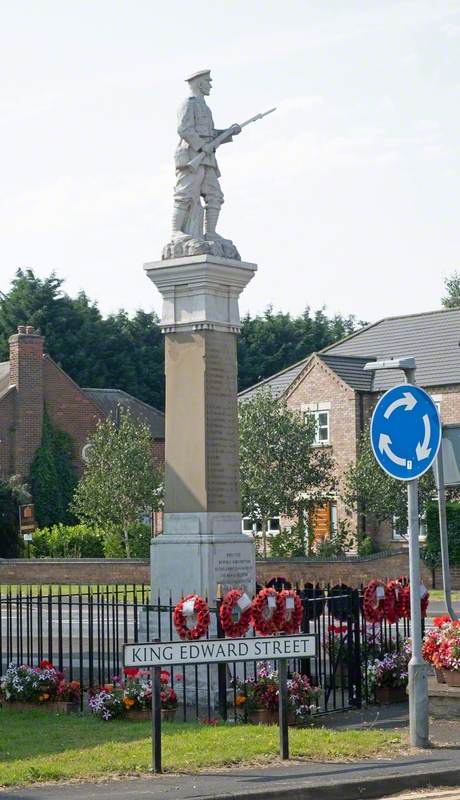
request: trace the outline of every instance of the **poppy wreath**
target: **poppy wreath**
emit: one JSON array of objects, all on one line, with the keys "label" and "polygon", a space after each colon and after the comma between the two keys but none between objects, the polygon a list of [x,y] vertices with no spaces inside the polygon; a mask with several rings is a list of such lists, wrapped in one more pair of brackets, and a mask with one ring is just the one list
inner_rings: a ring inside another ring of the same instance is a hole
[{"label": "poppy wreath", "polygon": [[[252,601],[251,615],[252,623],[257,633],[264,636],[276,633],[282,628],[284,615],[284,604],[279,594],[275,589],[266,587],[261,590]],[[276,605],[273,609],[268,607],[268,597],[274,597],[276,600]]]},{"label": "poppy wreath", "polygon": [[[301,599],[294,590],[281,590],[280,595],[281,601],[283,605],[283,621],[280,630],[281,631],[287,634],[293,634],[298,632],[302,621],[303,611],[303,605]],[[294,606],[293,608],[288,609],[286,602],[288,598],[293,598]]]},{"label": "poppy wreath", "polygon": [[403,588],[398,580],[389,580],[385,587],[384,610],[384,616],[389,624],[395,624],[403,615]]},{"label": "poppy wreath", "polygon": [[373,624],[380,622],[384,618],[385,610],[385,599],[384,598],[377,599],[377,587],[381,586],[381,587],[385,588],[385,584],[380,579],[372,579],[366,587],[363,594],[363,610],[366,621]]},{"label": "poppy wreath", "polygon": [[[175,606],[173,614],[173,619],[176,630],[179,636],[183,640],[196,640],[206,635],[210,622],[210,615],[207,602],[200,596],[192,594],[184,598]],[[183,612],[183,607],[186,601],[194,600],[194,616],[196,619],[194,626],[190,628],[187,625],[186,618]]]},{"label": "poppy wreath", "polygon": [[220,620],[223,631],[229,638],[237,638],[245,635],[250,625],[252,612],[252,603],[246,610],[240,610],[240,615],[238,621],[234,621],[233,614],[238,601],[244,593],[238,589],[231,589],[225,596],[222,601],[220,608]]},{"label": "poppy wreath", "polygon": [[[410,584],[405,585],[401,590],[402,600],[402,616],[407,619],[411,619],[410,585]],[[424,597],[421,598],[421,614],[422,618],[426,618],[429,601],[429,593],[427,592]]]}]

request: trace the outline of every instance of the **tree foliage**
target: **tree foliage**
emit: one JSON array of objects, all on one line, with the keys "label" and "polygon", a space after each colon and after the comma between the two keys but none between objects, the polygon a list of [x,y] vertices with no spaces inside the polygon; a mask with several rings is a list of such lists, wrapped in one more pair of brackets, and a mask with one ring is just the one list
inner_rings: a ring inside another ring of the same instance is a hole
[{"label": "tree foliage", "polygon": [[275,312],[270,306],[264,314],[253,317],[247,316],[243,318],[241,334],[238,341],[239,383],[240,391],[264,379],[353,332],[365,323],[358,322],[353,316],[344,317],[338,314],[328,318],[323,307],[312,314],[308,306],[303,314],[293,318],[289,313]]},{"label": "tree foliage", "polygon": [[99,423],[95,432],[89,439],[88,458],[86,469],[75,491],[73,509],[81,521],[101,527],[108,538],[122,533],[126,557],[131,557],[129,526],[136,522],[141,514],[158,508],[161,497],[161,477],[154,462],[150,431],[146,424],[133,418],[129,411],[121,408],[117,422],[111,416]]},{"label": "tree foliage", "polygon": [[460,272],[455,272],[446,278],[444,282],[445,289],[447,293],[442,299],[442,304],[444,308],[455,308],[460,306]]},{"label": "tree foliage", "polygon": [[284,401],[275,400],[268,390],[258,392],[252,399],[240,403],[240,449],[242,502],[243,514],[254,521],[261,520],[263,555],[267,554],[266,532],[269,518],[278,514],[296,515],[298,519],[299,540],[301,548],[305,554],[305,538],[302,534],[303,520],[307,511],[323,504],[334,488],[334,464],[329,448],[315,446],[315,420],[311,417],[304,418],[300,413],[289,409]]},{"label": "tree foliage", "polygon": [[31,467],[30,477],[36,520],[40,527],[47,527],[58,523],[69,524],[73,522],[74,518],[69,508],[77,481],[76,473],[73,465],[74,449],[72,439],[67,433],[54,428],[45,407],[44,414],[41,444],[35,454]]},{"label": "tree foliage", "polygon": [[[438,507],[438,503],[435,501],[428,504],[426,518],[427,535],[424,558],[432,568],[441,564],[441,551]],[[460,502],[446,502],[447,531],[449,558],[449,562],[451,566],[460,565]]]},{"label": "tree foliage", "polygon": [[5,481],[0,481],[0,558],[14,558],[18,556],[21,548],[19,536],[18,503],[15,495],[15,491],[9,483]]},{"label": "tree foliage", "polygon": [[[407,526],[407,487],[405,482],[394,479],[381,469],[373,454],[368,426],[361,435],[358,446],[358,456],[355,463],[350,463],[344,475],[341,488],[342,499],[348,507],[358,512],[359,516],[363,519],[370,515],[380,523],[397,519],[400,530],[405,530]],[[419,479],[419,505],[421,514],[425,513],[428,504],[432,498],[435,487],[431,469]]]}]

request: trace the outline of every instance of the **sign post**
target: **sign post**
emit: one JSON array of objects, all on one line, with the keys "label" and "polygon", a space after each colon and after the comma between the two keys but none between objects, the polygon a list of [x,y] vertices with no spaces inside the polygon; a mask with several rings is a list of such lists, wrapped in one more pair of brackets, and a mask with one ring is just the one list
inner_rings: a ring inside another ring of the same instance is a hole
[{"label": "sign post", "polygon": [[151,670],[152,692],[152,771],[157,774],[162,773],[162,759],[161,736],[161,666],[154,666]]},{"label": "sign post", "polygon": [[410,586],[412,655],[409,664],[409,716],[411,745],[415,747],[429,747],[428,695],[426,666],[422,654],[422,639],[421,616],[418,487],[418,478],[430,468],[436,457],[441,443],[441,425],[437,408],[429,395],[415,384],[415,361],[411,359],[401,359],[397,361],[369,362],[365,369],[376,369],[401,368],[405,373],[407,382],[392,388],[384,394],[375,407],[371,422],[371,443],[376,459],[384,471],[392,477],[407,482]]},{"label": "sign post", "polygon": [[295,634],[278,636],[232,639],[206,639],[187,642],[179,641],[162,642],[158,641],[129,644],[123,644],[123,662],[125,667],[151,668],[152,686],[152,771],[160,774],[162,770],[161,745],[161,689],[160,678],[162,666],[195,665],[215,663],[222,664],[241,661],[276,660],[278,664],[279,696],[280,756],[283,760],[289,759],[288,722],[287,667],[289,658],[309,658],[315,656],[317,648],[316,634]]}]

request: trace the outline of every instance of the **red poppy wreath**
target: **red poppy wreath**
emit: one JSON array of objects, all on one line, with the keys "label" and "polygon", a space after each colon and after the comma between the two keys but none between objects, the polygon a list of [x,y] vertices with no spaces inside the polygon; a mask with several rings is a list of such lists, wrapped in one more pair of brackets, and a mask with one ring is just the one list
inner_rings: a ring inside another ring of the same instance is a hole
[{"label": "red poppy wreath", "polygon": [[245,635],[249,627],[251,619],[252,607],[251,601],[247,594],[238,589],[231,589],[224,597],[220,607],[220,620],[222,628],[227,637],[234,638],[241,637]]},{"label": "red poppy wreath", "polygon": [[[208,605],[202,597],[194,594],[191,594],[181,600],[175,607],[173,614],[173,619],[176,630],[179,636],[183,640],[196,640],[206,635],[210,622],[210,617]],[[193,625],[189,627],[189,622],[193,622]]]},{"label": "red poppy wreath", "polygon": [[403,614],[403,590],[401,584],[396,580],[389,580],[385,587],[384,610],[384,616],[389,624],[394,624],[400,619]]},{"label": "red poppy wreath", "polygon": [[280,596],[276,590],[272,588],[263,588],[252,601],[252,623],[257,633],[264,636],[270,635],[278,632],[282,628],[284,613],[284,605]]},{"label": "red poppy wreath", "polygon": [[298,632],[302,621],[303,609],[302,601],[295,591],[291,590],[282,590],[280,593],[281,600],[283,604],[283,622],[280,630],[287,634],[293,634]]},{"label": "red poppy wreath", "polygon": [[[402,597],[402,616],[408,619],[411,619],[411,612],[410,589],[410,584],[405,585],[401,591]],[[422,618],[426,618],[429,601],[429,593],[424,586],[425,590],[425,594],[420,598],[421,606],[421,614]]]},{"label": "red poppy wreath", "polygon": [[384,618],[385,608],[385,584],[380,579],[372,579],[365,589],[363,595],[363,610],[366,621],[373,624],[378,623]]}]

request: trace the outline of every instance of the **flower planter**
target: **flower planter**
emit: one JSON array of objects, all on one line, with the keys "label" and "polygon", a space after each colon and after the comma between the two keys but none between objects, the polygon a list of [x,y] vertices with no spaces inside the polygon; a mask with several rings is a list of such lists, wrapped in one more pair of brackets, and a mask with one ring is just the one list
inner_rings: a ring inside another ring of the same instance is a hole
[{"label": "flower planter", "polygon": [[444,675],[444,671],[443,669],[435,668],[435,671],[437,682],[441,684],[445,684],[446,682]]},{"label": "flower planter", "polygon": [[10,702],[2,701],[2,708],[9,711],[27,711],[39,709],[44,709],[50,713],[57,713],[64,714],[77,712],[81,709],[78,703],[57,701],[36,703],[30,702],[12,701]]},{"label": "flower planter", "polygon": [[460,672],[458,671],[444,670],[443,671],[443,675],[448,686],[453,687],[460,687]]},{"label": "flower planter", "polygon": [[[252,724],[279,725],[279,714],[278,710],[262,709],[254,709],[248,713],[248,721]],[[288,725],[296,725],[298,722],[295,713],[292,709],[288,709]]]},{"label": "flower planter", "polygon": [[376,687],[375,692],[376,702],[382,705],[395,703],[406,702],[408,699],[406,691],[406,687]]},{"label": "flower planter", "polygon": [[[151,720],[152,714],[151,709],[149,708],[147,709],[133,709],[128,711],[125,718],[135,721],[144,720]],[[174,721],[175,719],[177,709],[175,707],[171,709],[161,709],[161,717],[162,721]]]},{"label": "flower planter", "polygon": [[171,722],[175,721],[176,713],[177,709],[175,708],[166,709],[168,708],[161,710],[161,717],[162,721],[167,721]]}]

